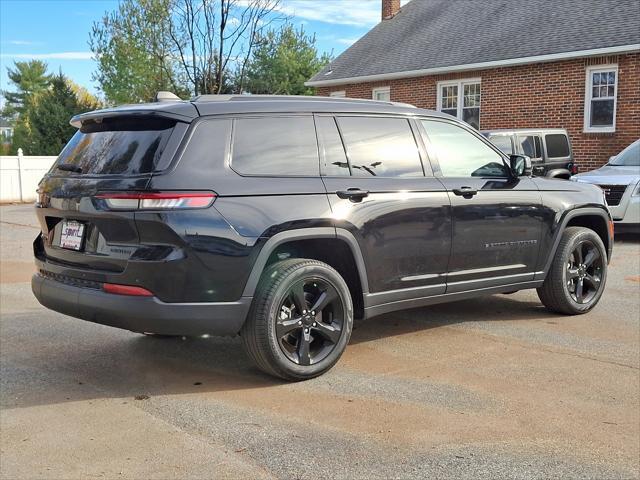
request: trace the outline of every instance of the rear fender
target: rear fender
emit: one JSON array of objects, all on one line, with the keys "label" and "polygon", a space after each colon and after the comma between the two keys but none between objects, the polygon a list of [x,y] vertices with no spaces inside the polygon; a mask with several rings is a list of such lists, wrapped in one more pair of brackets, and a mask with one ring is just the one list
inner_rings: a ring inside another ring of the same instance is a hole
[{"label": "rear fender", "polygon": [[281,245],[285,243],[300,240],[323,239],[338,239],[347,243],[354,258],[362,288],[364,294],[368,293],[368,283],[365,264],[357,241],[350,232],[343,229],[338,229],[331,227],[317,227],[281,232],[269,238],[263,246],[253,266],[243,293],[243,297],[252,297],[254,294],[263,271],[272,253]]},{"label": "rear fender", "polygon": [[564,179],[568,180],[572,176],[571,172],[567,169],[562,168],[560,169],[553,169],[548,171],[545,176],[547,178],[560,179]]}]

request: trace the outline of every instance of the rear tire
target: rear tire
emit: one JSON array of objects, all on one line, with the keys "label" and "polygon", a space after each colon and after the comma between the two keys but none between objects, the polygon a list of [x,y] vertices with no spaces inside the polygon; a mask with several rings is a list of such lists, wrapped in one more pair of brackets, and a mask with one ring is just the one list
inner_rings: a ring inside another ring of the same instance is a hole
[{"label": "rear tire", "polygon": [[538,296],[546,308],[554,312],[569,315],[585,314],[597,305],[603,293],[607,275],[607,252],[601,239],[594,231],[583,227],[568,227],[563,233],[550,269],[542,286],[537,289]]},{"label": "rear tire", "polygon": [[268,374],[292,381],[304,380],[319,376],[331,368],[339,359],[349,341],[353,325],[353,306],[348,286],[339,273],[330,266],[319,261],[307,259],[288,259],[274,264],[263,272],[247,319],[241,331],[243,346],[248,355],[257,367]]}]

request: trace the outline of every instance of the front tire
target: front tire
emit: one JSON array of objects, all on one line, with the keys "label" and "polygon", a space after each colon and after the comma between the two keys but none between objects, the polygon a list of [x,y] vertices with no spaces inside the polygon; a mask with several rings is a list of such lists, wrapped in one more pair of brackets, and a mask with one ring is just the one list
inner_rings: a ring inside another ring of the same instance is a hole
[{"label": "front tire", "polygon": [[585,314],[597,305],[603,293],[607,275],[607,252],[601,239],[594,231],[583,227],[568,227],[563,233],[550,269],[542,286],[536,290],[540,299],[546,308],[554,312],[569,315]]},{"label": "front tire", "polygon": [[274,264],[263,272],[250,312],[241,332],[244,349],[258,368],[267,373],[288,380],[305,380],[321,375],[332,367],[339,359],[349,341],[353,325],[353,306],[348,286],[339,273],[330,266],[320,261],[305,259],[288,259]]}]

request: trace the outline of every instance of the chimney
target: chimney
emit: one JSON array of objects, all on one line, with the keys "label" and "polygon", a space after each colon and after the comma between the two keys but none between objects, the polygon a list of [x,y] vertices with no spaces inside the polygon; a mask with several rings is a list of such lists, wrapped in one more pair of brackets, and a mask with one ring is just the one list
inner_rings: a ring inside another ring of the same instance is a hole
[{"label": "chimney", "polygon": [[387,20],[393,18],[400,10],[401,0],[382,0],[382,20]]}]

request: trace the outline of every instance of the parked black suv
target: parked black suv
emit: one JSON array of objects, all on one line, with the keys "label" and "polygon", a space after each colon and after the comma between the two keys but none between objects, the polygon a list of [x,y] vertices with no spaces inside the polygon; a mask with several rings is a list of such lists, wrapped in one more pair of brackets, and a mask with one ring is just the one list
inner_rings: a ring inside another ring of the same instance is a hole
[{"label": "parked black suv", "polygon": [[565,314],[585,313],[596,305],[603,292],[613,241],[612,221],[599,187],[530,177],[531,160],[521,156],[507,157],[472,128],[450,116],[386,102],[305,97],[202,96],[190,101],[168,101],[96,111],[75,117],[71,123],[79,129],[40,184],[37,211],[42,231],[33,244],[38,272],[32,280],[33,292],[43,306],[78,318],[143,333],[163,335],[241,335],[248,354],[263,371],[288,379],[306,379],[322,374],[336,363],[350,338],[353,321],[393,311],[478,296],[536,288],[543,303],[553,311]]}]

